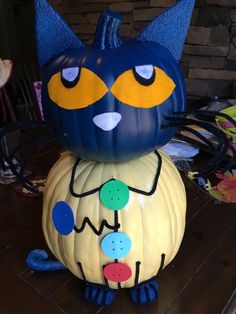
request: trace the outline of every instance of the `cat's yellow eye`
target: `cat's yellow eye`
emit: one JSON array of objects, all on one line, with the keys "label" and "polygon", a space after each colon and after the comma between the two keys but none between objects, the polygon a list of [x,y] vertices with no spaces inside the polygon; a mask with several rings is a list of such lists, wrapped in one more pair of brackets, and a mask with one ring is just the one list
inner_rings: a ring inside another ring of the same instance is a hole
[{"label": "cat's yellow eye", "polygon": [[106,85],[96,74],[89,70],[85,68],[74,67],[72,68],[68,68],[61,71],[52,76],[48,83],[48,91],[50,99],[56,104],[60,107],[66,109],[70,110],[77,109],[81,109],[93,104],[100,99],[107,93],[108,89]]},{"label": "cat's yellow eye", "polygon": [[142,108],[150,108],[161,104],[169,98],[173,92],[176,86],[172,79],[162,70],[160,68],[150,65],[146,65],[142,66],[136,66],[133,70],[129,70],[120,75],[117,79],[113,85],[111,89],[112,94],[120,101],[125,104],[135,107]]}]

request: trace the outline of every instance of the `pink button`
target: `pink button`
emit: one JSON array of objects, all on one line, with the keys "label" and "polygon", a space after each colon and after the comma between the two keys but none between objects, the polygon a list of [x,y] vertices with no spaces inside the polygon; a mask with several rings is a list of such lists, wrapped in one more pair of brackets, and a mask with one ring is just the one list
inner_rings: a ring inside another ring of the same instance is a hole
[{"label": "pink button", "polygon": [[113,264],[108,264],[104,269],[104,277],[111,281],[116,282],[123,282],[128,280],[132,275],[132,271],[128,265],[120,263],[111,263]]}]

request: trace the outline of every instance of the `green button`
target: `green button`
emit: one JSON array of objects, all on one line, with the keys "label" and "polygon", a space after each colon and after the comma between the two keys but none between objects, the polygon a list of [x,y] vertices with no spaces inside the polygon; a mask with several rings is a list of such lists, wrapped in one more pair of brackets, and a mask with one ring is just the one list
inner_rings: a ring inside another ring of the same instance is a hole
[{"label": "green button", "polygon": [[103,185],[103,186],[100,192],[100,199],[103,205],[109,209],[115,210],[119,210],[125,207],[129,200],[129,190],[128,186],[124,183],[120,181],[116,180],[112,180]]}]

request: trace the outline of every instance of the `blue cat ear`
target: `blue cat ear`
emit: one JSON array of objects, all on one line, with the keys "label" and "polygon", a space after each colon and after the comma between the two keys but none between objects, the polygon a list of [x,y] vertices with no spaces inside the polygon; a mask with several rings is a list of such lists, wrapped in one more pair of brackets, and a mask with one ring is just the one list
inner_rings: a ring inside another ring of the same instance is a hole
[{"label": "blue cat ear", "polygon": [[61,17],[54,10],[49,4],[47,0],[35,0],[35,21],[36,39],[39,65],[42,66],[44,65],[54,56],[64,52],[66,50],[72,48],[77,48],[84,47],[83,43],[79,40],[75,34]]},{"label": "blue cat ear", "polygon": [[177,61],[179,61],[181,57],[184,46],[185,39],[187,35],[188,30],[191,20],[192,13],[194,8],[195,0],[180,0],[179,2],[152,21],[137,38],[138,40],[143,42],[148,41],[156,42],[167,48],[170,51]]}]

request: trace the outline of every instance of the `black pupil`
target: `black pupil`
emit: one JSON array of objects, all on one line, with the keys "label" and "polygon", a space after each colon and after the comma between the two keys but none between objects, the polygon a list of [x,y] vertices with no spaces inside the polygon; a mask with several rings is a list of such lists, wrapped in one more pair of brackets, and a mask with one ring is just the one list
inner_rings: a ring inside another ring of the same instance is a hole
[{"label": "black pupil", "polygon": [[76,86],[80,78],[80,70],[78,70],[78,74],[77,75],[74,79],[75,80],[67,80],[64,76],[66,75],[63,75],[63,69],[61,72],[61,80],[63,85],[67,88],[72,88]]},{"label": "black pupil", "polygon": [[133,72],[134,76],[138,83],[142,84],[140,85],[148,86],[154,83],[156,75],[156,73],[154,67],[153,68],[153,72],[151,77],[149,78],[148,79],[143,77],[139,74],[138,73],[134,67]]}]

